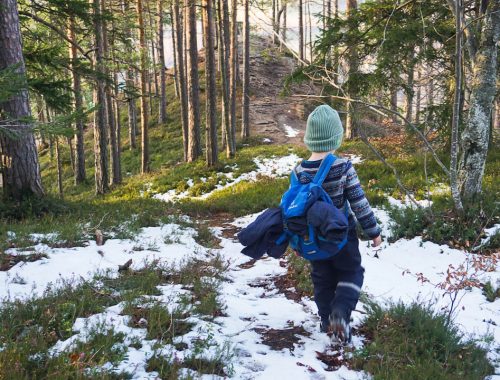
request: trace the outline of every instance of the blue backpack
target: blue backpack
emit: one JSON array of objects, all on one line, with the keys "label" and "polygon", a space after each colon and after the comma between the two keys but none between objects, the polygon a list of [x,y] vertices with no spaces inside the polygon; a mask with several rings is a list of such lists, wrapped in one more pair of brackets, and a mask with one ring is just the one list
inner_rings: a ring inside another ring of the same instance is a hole
[{"label": "blue backpack", "polygon": [[[309,207],[316,201],[322,201],[327,203],[333,205],[332,200],[322,187],[323,182],[327,176],[332,165],[336,159],[335,155],[330,154],[323,159],[318,171],[309,183],[305,184],[301,184],[294,169],[290,176],[290,187],[283,195],[280,206],[282,212],[284,228],[284,232],[276,242],[277,245],[284,243],[288,239],[289,245],[301,256],[308,260],[322,260],[330,258],[334,256],[344,247],[347,242],[347,230],[338,241],[328,241],[317,234],[313,226],[309,224],[307,226],[308,236],[299,235],[288,229],[288,222],[290,218],[302,217],[306,217]],[[347,225],[348,212],[347,201],[344,213],[335,207],[335,217]],[[311,177],[307,173],[302,174]]]}]

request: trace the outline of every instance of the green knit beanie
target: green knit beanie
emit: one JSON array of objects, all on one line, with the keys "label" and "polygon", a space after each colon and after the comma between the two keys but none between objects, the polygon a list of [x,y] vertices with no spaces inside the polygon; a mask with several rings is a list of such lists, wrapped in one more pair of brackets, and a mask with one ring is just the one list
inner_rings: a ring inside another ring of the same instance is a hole
[{"label": "green knit beanie", "polygon": [[304,142],[308,149],[313,152],[321,152],[332,151],[338,149],[342,142],[344,130],[339,116],[336,110],[327,105],[320,105],[308,116],[306,131],[304,137]]}]

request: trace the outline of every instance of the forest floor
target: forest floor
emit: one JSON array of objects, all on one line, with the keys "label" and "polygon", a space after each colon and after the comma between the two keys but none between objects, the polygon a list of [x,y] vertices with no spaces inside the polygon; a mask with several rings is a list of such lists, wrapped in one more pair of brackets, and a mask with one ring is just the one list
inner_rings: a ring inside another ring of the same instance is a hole
[{"label": "forest floor", "polygon": [[[342,348],[320,332],[314,302],[295,288],[295,279],[290,279],[288,259],[250,260],[240,253],[241,247],[234,234],[254,219],[256,214],[225,221],[223,227],[210,227],[211,237],[199,245],[199,234],[188,216],[157,227],[144,228],[134,239],[108,239],[101,245],[90,239],[83,247],[57,248],[42,242],[28,248],[7,250],[13,257],[40,254],[39,260],[28,262],[21,261],[0,274],[1,290],[0,297],[6,299],[25,299],[32,310],[40,308],[51,317],[44,328],[50,335],[52,323],[58,325],[57,336],[47,351],[38,353],[40,362],[49,361],[51,370],[66,359],[68,368],[58,369],[68,374],[79,369],[95,376],[113,373],[138,379],[170,378],[173,362],[180,378],[196,378],[204,373],[206,378],[267,379],[292,377],[299,379],[361,379],[367,376],[353,360],[353,353],[360,353],[371,338],[361,332],[367,304],[361,302],[353,314],[355,331],[352,346]],[[373,299],[382,304],[392,301],[430,305],[437,310],[450,310],[450,294],[440,288],[450,264],[457,268],[469,259],[465,252],[417,238],[384,243],[380,251],[374,252],[365,241],[360,246],[366,273],[364,290],[366,299]],[[489,303],[480,288],[469,288],[459,292],[460,301],[454,305],[454,320],[464,339],[474,338],[475,342],[488,350],[490,359],[499,367],[500,317],[500,299]],[[33,315],[11,310],[22,327],[13,334],[22,338],[41,321],[33,321]],[[386,210],[376,209],[376,215],[383,225],[385,239],[389,236],[391,220]],[[483,272],[478,278],[483,282],[498,283],[500,272]],[[93,307],[81,304],[82,292],[94,300]],[[57,246],[58,236],[38,236],[52,241],[53,246]],[[135,277],[142,282],[152,281],[150,288],[131,281]],[[129,260],[133,261],[127,271],[118,271]],[[41,303],[40,299],[52,299],[52,306]],[[74,295],[60,289],[79,289]],[[408,207],[398,201],[392,200],[399,207]],[[6,355],[11,347],[7,344],[3,348]],[[103,304],[95,310],[95,306],[95,302]],[[493,234],[497,226],[487,232]]]},{"label": "forest floor", "polygon": [[[239,144],[236,159],[228,160],[221,153],[219,167],[209,169],[201,162],[179,163],[181,139],[179,121],[151,128],[152,175],[138,175],[140,152],[123,150],[123,163],[126,179],[105,197],[94,197],[91,183],[74,189],[68,158],[64,163],[66,200],[42,217],[3,222],[0,226],[5,238],[0,244],[0,379],[34,378],[171,379],[215,378],[254,379],[363,379],[372,376],[385,379],[483,379],[500,379],[500,267],[495,254],[471,254],[472,248],[485,247],[500,236],[500,226],[492,217],[483,232],[452,229],[452,217],[439,222],[440,231],[420,224],[424,214],[409,206],[389,171],[358,141],[346,142],[341,152],[351,158],[383,228],[384,244],[375,252],[364,239],[360,244],[365,273],[364,294],[353,315],[353,345],[343,348],[320,332],[308,274],[308,264],[289,254],[279,260],[265,258],[255,261],[241,254],[242,247],[234,235],[266,208],[277,204],[288,183],[288,172],[307,152],[299,146],[304,130],[307,105],[280,94],[281,83],[293,68],[291,61],[261,40],[254,40],[251,128],[255,136]],[[448,190],[434,163],[427,164],[429,180],[422,173],[425,160],[412,149],[385,139],[372,141],[401,173],[401,177],[422,205],[440,204]],[[42,159],[45,186],[55,183],[54,165],[46,152]],[[495,171],[500,160],[491,153],[484,188],[494,188]],[[454,290],[453,286],[471,278],[476,281]],[[453,323],[449,326],[443,316],[452,311]],[[303,87],[296,90],[302,94],[314,90]],[[177,105],[170,101],[170,116]],[[478,238],[469,242],[466,233]]]}]

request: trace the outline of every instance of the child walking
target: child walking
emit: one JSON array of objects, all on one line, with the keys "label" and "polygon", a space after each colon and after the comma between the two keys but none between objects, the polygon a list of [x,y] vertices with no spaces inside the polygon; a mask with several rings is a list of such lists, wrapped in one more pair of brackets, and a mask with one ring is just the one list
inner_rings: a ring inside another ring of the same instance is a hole
[{"label": "child walking", "polygon": [[[347,243],[337,255],[330,259],[311,261],[312,271],[311,275],[314,288],[314,298],[321,321],[320,328],[322,332],[332,332],[339,339],[344,342],[349,342],[351,338],[349,322],[351,314],[357,304],[363,282],[364,269],[361,265],[361,258],[359,250],[359,242],[356,231],[356,219],[372,242],[373,247],[379,246],[381,242],[381,230],[362,188],[355,170],[349,160],[342,158],[337,158],[331,167],[322,187],[328,194],[337,208],[344,209],[346,201],[350,207],[349,218],[349,230]],[[304,184],[309,183],[318,170],[323,159],[330,153],[334,153],[340,146],[342,142],[344,130],[337,111],[327,105],[320,105],[308,117],[304,142],[311,153],[309,159],[303,161],[294,169],[300,182]]]}]

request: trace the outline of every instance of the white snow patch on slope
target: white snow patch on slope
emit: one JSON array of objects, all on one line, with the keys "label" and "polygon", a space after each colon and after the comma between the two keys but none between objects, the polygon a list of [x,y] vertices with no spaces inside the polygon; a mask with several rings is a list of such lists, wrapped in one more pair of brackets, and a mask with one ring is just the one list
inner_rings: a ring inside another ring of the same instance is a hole
[{"label": "white snow patch on slope", "polygon": [[[258,176],[266,176],[275,178],[279,177],[288,176],[291,170],[292,170],[301,158],[294,154],[282,157],[264,158],[255,158],[254,161],[257,166],[257,170],[242,174],[235,179],[232,172],[226,173],[220,173],[220,176],[226,177],[227,181],[225,184],[217,184],[213,190],[197,197],[190,197],[193,199],[206,199],[213,195],[217,191],[233,186],[238,183],[244,181],[248,181],[252,182],[257,180]],[[185,191],[180,193],[173,189],[161,194],[156,194],[152,197],[167,202],[175,202],[189,197],[189,191]],[[193,186],[193,181],[187,184],[189,187]]]},{"label": "white snow patch on slope", "polygon": [[289,125],[287,124],[283,124],[284,129],[287,137],[291,137],[292,138],[297,136],[300,132]]}]

